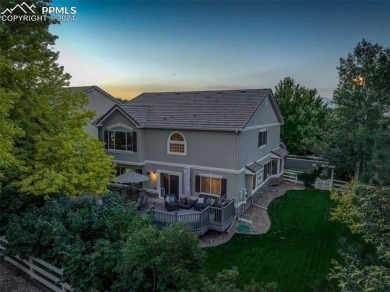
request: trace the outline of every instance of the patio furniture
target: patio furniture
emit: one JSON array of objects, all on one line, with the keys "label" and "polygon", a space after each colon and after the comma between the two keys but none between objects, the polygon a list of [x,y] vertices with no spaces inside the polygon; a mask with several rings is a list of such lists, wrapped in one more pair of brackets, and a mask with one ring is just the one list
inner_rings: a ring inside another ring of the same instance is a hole
[{"label": "patio furniture", "polygon": [[179,203],[180,208],[186,209],[190,209],[194,206],[196,201],[195,201],[192,199],[187,199],[187,197],[180,199],[180,205]]},{"label": "patio furniture", "polygon": [[202,211],[204,209],[209,206],[213,206],[216,203],[217,199],[216,197],[207,195],[205,194],[199,194],[199,195],[194,207],[194,210]]},{"label": "patio furniture", "polygon": [[179,202],[176,200],[176,196],[172,194],[169,194],[165,196],[165,207],[167,211],[178,210],[180,206]]}]

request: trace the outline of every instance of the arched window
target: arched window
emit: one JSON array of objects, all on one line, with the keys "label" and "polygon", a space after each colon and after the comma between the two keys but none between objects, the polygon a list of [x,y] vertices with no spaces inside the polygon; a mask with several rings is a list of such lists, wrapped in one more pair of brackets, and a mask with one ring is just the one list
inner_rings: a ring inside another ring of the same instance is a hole
[{"label": "arched window", "polygon": [[169,136],[167,148],[168,152],[168,154],[185,155],[186,155],[186,142],[184,137],[181,133],[177,132],[174,132]]}]

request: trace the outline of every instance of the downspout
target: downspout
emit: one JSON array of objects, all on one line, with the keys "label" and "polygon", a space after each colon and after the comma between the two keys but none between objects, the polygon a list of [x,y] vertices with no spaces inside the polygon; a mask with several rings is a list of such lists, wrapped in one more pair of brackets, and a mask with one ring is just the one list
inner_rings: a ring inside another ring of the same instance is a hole
[{"label": "downspout", "polygon": [[[238,132],[237,128],[235,132],[236,134],[236,178],[235,182],[236,186],[236,204],[238,204],[238,191],[239,193],[238,186],[238,179],[239,161],[239,141],[238,136]],[[235,208],[236,210],[236,218],[237,216],[237,208]]]}]

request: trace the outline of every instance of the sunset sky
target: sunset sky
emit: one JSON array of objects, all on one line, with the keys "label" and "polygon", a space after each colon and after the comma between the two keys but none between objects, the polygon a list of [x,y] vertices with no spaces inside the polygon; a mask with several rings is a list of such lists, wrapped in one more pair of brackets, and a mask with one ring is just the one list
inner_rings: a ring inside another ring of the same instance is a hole
[{"label": "sunset sky", "polygon": [[312,1],[308,2],[286,1],[106,1],[92,1],[54,0],[53,6],[77,7],[76,20],[51,27],[51,32],[59,36],[56,48],[60,53],[60,63],[72,76],[72,86],[97,85],[116,97],[131,98],[143,92],[158,91],[231,89],[254,88],[273,88],[283,77],[290,76],[306,87],[317,88],[322,97],[331,98],[338,79],[336,67],[340,57],[345,57],[363,39],[390,47],[390,2],[350,2]]}]

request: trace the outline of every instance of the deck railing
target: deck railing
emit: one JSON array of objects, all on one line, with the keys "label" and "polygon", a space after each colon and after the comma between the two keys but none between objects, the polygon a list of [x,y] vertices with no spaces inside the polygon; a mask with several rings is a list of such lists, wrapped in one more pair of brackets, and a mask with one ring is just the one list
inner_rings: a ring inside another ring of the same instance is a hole
[{"label": "deck railing", "polygon": [[234,202],[230,201],[226,206],[220,207],[215,207],[209,206],[201,211],[195,211],[191,213],[184,214],[164,212],[166,211],[153,210],[153,223],[159,227],[164,227],[170,224],[177,223],[183,223],[188,224],[193,232],[200,235],[204,234],[207,230],[211,229],[219,231],[225,231],[230,225],[233,222],[235,213]]}]

